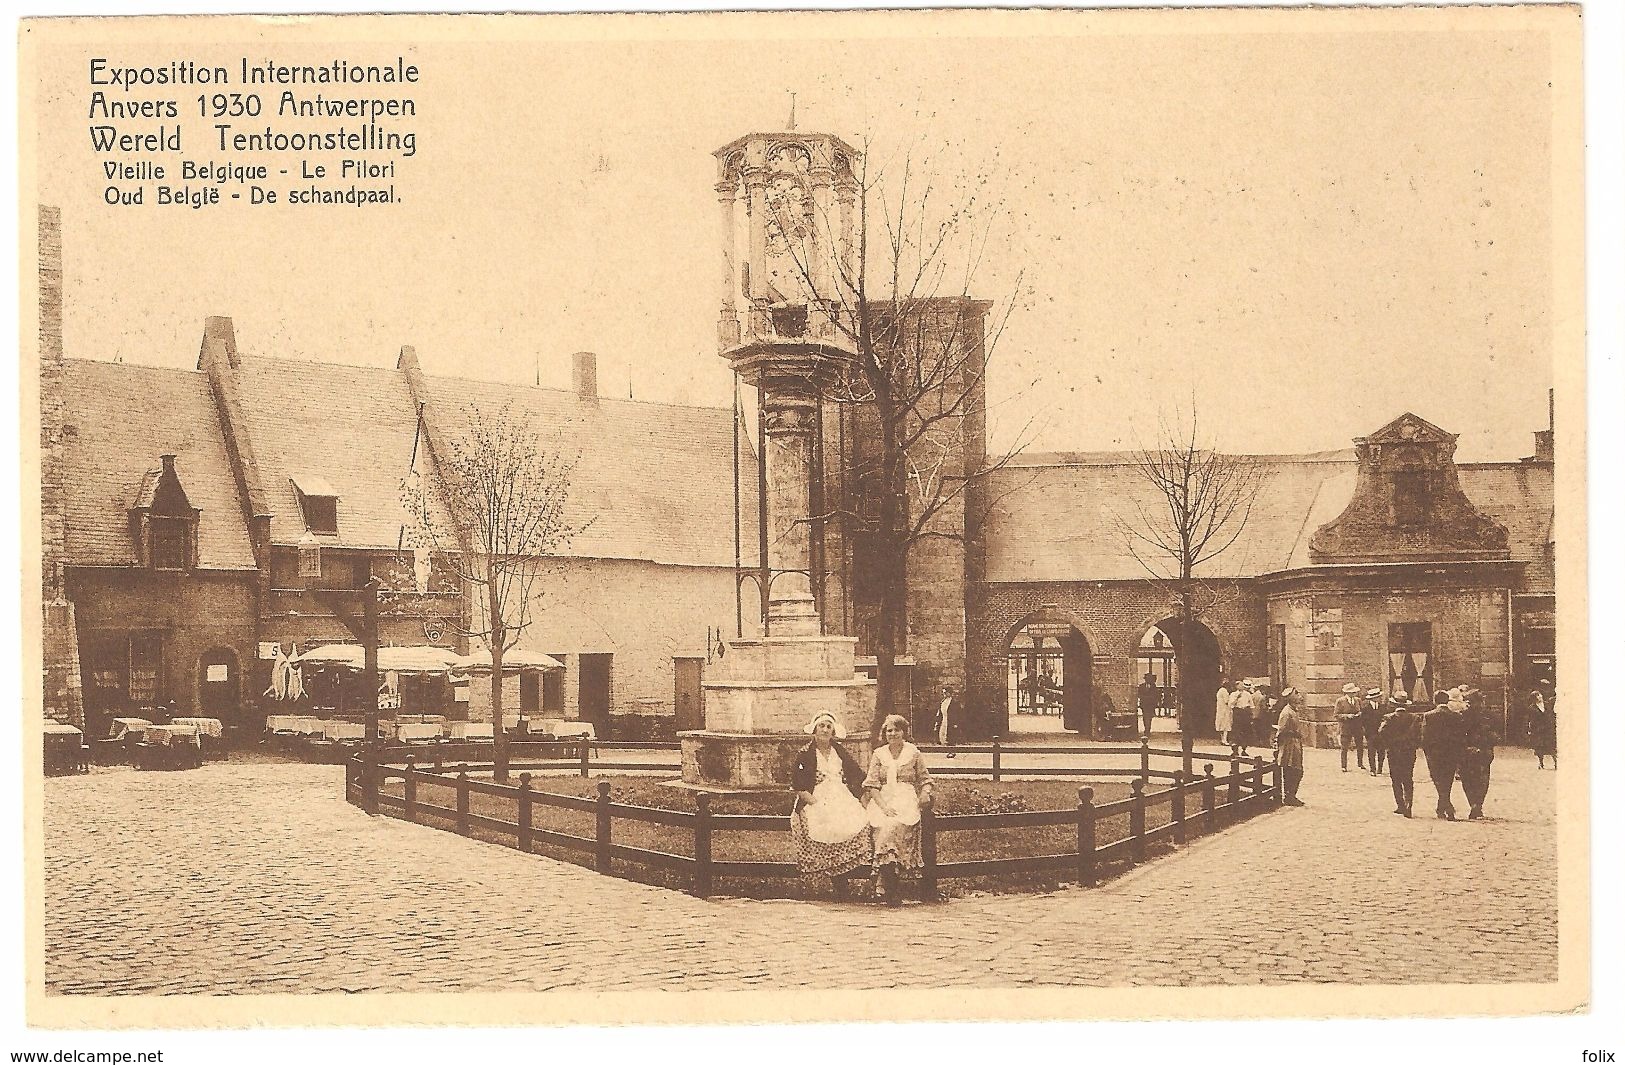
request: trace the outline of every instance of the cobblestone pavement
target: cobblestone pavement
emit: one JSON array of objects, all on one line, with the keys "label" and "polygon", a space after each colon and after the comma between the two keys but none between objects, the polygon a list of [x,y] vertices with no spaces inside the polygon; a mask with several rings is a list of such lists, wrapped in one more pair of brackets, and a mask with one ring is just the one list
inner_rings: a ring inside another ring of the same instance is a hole
[{"label": "cobblestone pavement", "polygon": [[[1549,981],[1557,978],[1554,773],[1537,771],[1527,751],[1504,750],[1498,759],[1485,822],[1396,818],[1386,779],[1338,771],[1335,752],[1310,751],[1303,808],[1273,811],[1091,890],[1068,889],[1040,896],[980,896],[891,912],[853,903],[703,900],[386,818],[370,819],[343,802],[341,768],[290,764],[215,764],[181,774],[110,771],[46,781],[46,990],[69,994],[682,989],[915,986],[1182,985],[1335,981],[1368,983]],[[859,942],[884,920],[906,967],[872,967],[861,952],[821,950],[823,944]],[[1418,764],[1417,811],[1431,811],[1433,790]]]}]

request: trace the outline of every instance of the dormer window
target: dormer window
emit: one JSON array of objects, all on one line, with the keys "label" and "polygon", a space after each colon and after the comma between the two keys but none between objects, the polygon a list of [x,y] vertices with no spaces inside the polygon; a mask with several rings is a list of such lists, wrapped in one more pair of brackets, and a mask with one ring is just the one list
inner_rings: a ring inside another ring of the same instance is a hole
[{"label": "dormer window", "polygon": [[337,514],[338,496],[336,491],[324,478],[304,474],[291,477],[307,528],[312,533],[326,535],[338,535],[338,518]]},{"label": "dormer window", "polygon": [[149,519],[149,536],[152,567],[159,570],[183,570],[188,568],[188,547],[191,535],[191,523],[183,519],[154,517]]},{"label": "dormer window", "polygon": [[131,531],[141,563],[150,569],[174,572],[190,570],[197,564],[197,546],[200,511],[191,505],[181,484],[175,466],[176,455],[163,455],[161,467],[144,475],[129,513]]}]

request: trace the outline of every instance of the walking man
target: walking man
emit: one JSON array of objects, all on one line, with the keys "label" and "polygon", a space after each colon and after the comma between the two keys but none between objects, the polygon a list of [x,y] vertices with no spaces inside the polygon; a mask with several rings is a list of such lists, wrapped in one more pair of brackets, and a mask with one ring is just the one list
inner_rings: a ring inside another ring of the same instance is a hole
[{"label": "walking man", "polygon": [[1468,819],[1482,819],[1483,807],[1489,785],[1495,745],[1499,737],[1494,717],[1486,707],[1483,694],[1478,688],[1466,692],[1466,709],[1463,715],[1463,748],[1459,772],[1462,787],[1470,806]]},{"label": "walking man", "polygon": [[1298,791],[1303,775],[1303,728],[1295,708],[1295,688],[1289,687],[1283,691],[1280,703],[1280,715],[1275,726],[1275,744],[1278,750],[1278,763],[1282,769],[1284,792],[1283,804],[1291,806],[1302,806],[1306,805],[1298,798]]},{"label": "walking man", "polygon": [[1396,689],[1391,700],[1392,711],[1384,718],[1380,727],[1380,739],[1387,756],[1388,771],[1396,804],[1395,813],[1411,818],[1414,796],[1414,764],[1420,737],[1420,718],[1410,711],[1410,699],[1403,689]]},{"label": "walking man", "polygon": [[1342,694],[1336,701],[1334,711],[1340,726],[1341,772],[1349,772],[1347,761],[1351,747],[1355,750],[1358,768],[1363,770],[1365,766],[1365,743],[1359,703],[1355,700],[1360,691],[1356,684],[1349,683],[1342,686]]},{"label": "walking man", "polygon": [[1441,819],[1456,821],[1452,797],[1455,779],[1462,751],[1463,722],[1462,715],[1451,708],[1449,691],[1440,691],[1436,693],[1434,707],[1422,716],[1422,744],[1428,765],[1428,771],[1437,792],[1436,816]]},{"label": "walking man", "polygon": [[1160,701],[1161,690],[1155,682],[1155,674],[1147,672],[1137,691],[1138,704],[1143,723],[1143,731],[1146,738],[1151,735],[1155,711]]},{"label": "walking man", "polygon": [[1381,775],[1384,767],[1384,749],[1380,736],[1380,729],[1383,718],[1383,709],[1381,701],[1381,690],[1374,687],[1367,690],[1360,708],[1360,720],[1368,750],[1368,764],[1371,775]]}]

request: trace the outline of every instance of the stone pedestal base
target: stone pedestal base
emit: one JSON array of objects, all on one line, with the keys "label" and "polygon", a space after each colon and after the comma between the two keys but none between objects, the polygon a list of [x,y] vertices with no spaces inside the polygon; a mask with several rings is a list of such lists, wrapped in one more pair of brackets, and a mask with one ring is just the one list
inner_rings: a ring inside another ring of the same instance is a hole
[{"label": "stone pedestal base", "polygon": [[[791,777],[797,754],[811,739],[805,734],[766,734],[734,733],[702,730],[678,733],[682,752],[682,785],[699,790],[728,793],[789,790],[792,784]],[[837,742],[863,767],[867,767],[873,743],[866,734]]]},{"label": "stone pedestal base", "polygon": [[705,683],[706,729],[680,733],[683,785],[717,791],[788,790],[797,751],[811,739],[801,730],[816,713],[828,713],[843,726],[849,738],[840,743],[866,769],[872,740],[869,735],[876,697],[876,682],[856,674],[853,638],[800,633],[732,641],[726,654],[713,665]]}]

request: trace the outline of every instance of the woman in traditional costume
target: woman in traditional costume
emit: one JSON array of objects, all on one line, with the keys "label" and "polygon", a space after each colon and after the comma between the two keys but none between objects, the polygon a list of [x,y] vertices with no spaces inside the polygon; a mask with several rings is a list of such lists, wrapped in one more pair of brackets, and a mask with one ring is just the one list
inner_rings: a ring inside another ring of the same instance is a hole
[{"label": "woman in traditional costume", "polygon": [[831,713],[818,713],[803,729],[813,738],[798,754],[791,780],[797,795],[790,826],[800,870],[804,875],[831,877],[836,898],[845,897],[844,874],[871,864],[872,854],[870,819],[862,801],[864,774],[857,762],[837,741],[845,738],[845,731]]},{"label": "woman in traditional costume", "polygon": [[901,906],[899,883],[901,872],[917,870],[923,866],[920,844],[921,807],[932,802],[932,782],[920,751],[908,739],[908,723],[899,715],[890,715],[884,721],[881,731],[882,745],[873,752],[868,777],[863,781],[870,823],[874,830],[874,871],[888,905]]}]

